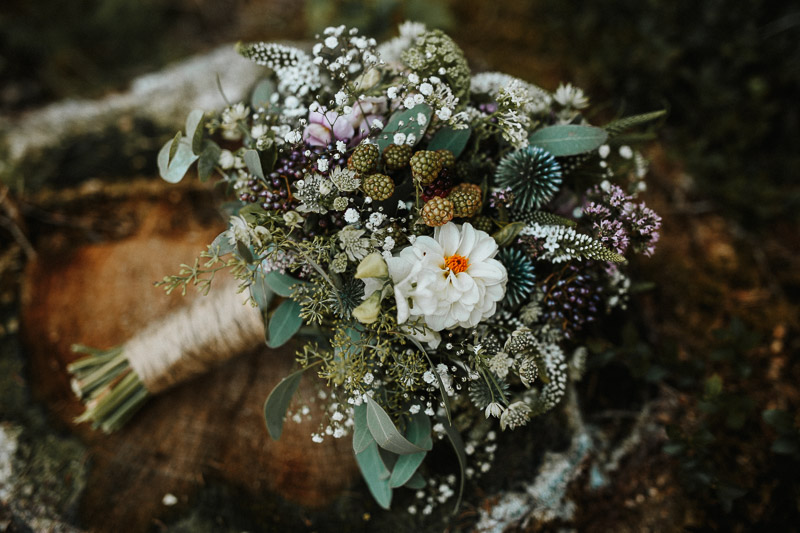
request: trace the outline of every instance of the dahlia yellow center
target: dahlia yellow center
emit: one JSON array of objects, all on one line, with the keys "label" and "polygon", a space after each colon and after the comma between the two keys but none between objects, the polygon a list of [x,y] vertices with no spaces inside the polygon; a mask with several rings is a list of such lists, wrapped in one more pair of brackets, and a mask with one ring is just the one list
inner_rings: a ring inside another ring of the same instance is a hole
[{"label": "dahlia yellow center", "polygon": [[467,270],[469,266],[469,262],[468,258],[457,254],[455,254],[445,258],[445,267],[455,274],[461,273]]}]

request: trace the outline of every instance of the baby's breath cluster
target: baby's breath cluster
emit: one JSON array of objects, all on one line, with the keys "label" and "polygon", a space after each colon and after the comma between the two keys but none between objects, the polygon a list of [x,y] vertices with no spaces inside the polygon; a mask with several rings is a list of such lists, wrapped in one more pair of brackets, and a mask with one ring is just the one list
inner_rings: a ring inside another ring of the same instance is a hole
[{"label": "baby's breath cluster", "polygon": [[[458,500],[462,482],[487,472],[501,444],[498,431],[521,430],[559,404],[571,379],[579,379],[586,367],[585,333],[610,309],[625,307],[628,295],[627,259],[636,254],[652,255],[661,219],[640,200],[646,166],[639,152],[614,141],[622,128],[646,121],[635,117],[606,128],[591,125],[582,114],[590,103],[581,89],[568,84],[549,91],[503,73],[473,74],[459,46],[443,32],[404,22],[397,38],[383,44],[343,26],[324,29],[309,53],[286,45],[267,43],[239,44],[237,49],[246,58],[268,68],[249,102],[238,102],[200,118],[198,125],[166,147],[167,165],[196,160],[201,179],[216,175],[233,197],[228,229],[213,242],[204,258],[164,281],[168,291],[194,284],[207,288],[217,270],[229,268],[264,316],[267,344],[277,347],[295,337],[304,339],[295,352],[298,371],[319,376],[324,386],[303,405],[287,404],[297,373],[284,380],[265,404],[267,426],[272,433],[285,417],[299,423],[322,417],[310,440],[317,443],[333,438],[352,438],[355,455],[378,503],[388,508],[393,488],[410,487],[419,499],[407,511],[429,515],[435,506]],[[428,451],[440,441],[452,442],[468,462],[459,477],[419,462],[406,472],[399,458]]]}]

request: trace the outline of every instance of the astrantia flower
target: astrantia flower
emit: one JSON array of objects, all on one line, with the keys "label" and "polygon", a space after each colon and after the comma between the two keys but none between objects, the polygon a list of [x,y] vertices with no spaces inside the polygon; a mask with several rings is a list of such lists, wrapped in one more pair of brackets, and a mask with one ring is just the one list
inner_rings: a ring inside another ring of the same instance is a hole
[{"label": "astrantia flower", "polygon": [[460,227],[452,222],[436,228],[434,237],[423,236],[417,237],[413,244],[403,249],[398,256],[387,259],[390,276],[393,281],[399,324],[418,317],[432,331],[439,331],[457,326],[468,328],[474,327],[494,314],[498,303],[504,297],[507,275],[505,267],[494,258],[498,250],[497,244],[489,234],[475,229],[468,222]]}]

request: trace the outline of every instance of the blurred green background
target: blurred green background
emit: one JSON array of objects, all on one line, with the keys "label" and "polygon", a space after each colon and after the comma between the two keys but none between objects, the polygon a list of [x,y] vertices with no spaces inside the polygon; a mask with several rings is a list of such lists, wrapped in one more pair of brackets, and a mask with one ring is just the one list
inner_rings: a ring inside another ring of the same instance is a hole
[{"label": "blurred green background", "polygon": [[[505,71],[552,90],[563,80],[582,86],[591,97],[599,119],[666,108],[670,113],[650,154],[655,160],[654,204],[665,217],[661,252],[637,273],[658,284],[649,297],[651,329],[635,326],[600,363],[615,360],[649,387],[664,383],[680,404],[680,420],[665,421],[671,439],[665,449],[669,467],[678,473],[685,510],[664,529],[719,530],[796,530],[800,513],[800,374],[798,333],[800,292],[800,186],[800,5],[770,0],[683,2],[648,0],[549,0],[490,2],[475,0],[305,0],[142,0],[136,3],[123,0],[4,0],[0,13],[0,112],[12,117],[63,98],[92,98],[125,88],[131,77],[156,70],[174,60],[238,40],[308,39],[329,24],[355,25],[379,39],[391,36],[399,22],[412,18],[449,31],[465,50],[473,68]],[[621,499],[594,503],[597,509],[624,505]]]}]

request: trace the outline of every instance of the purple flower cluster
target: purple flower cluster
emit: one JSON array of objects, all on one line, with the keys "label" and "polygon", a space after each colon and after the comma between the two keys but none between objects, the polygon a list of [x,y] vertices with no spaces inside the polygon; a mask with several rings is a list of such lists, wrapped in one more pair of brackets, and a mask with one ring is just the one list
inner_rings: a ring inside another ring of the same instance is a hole
[{"label": "purple flower cluster", "polygon": [[567,339],[573,338],[574,334],[583,328],[586,324],[595,321],[601,301],[601,287],[588,269],[571,264],[556,276],[550,276],[540,285],[547,296],[544,301],[543,315],[547,321],[559,326]]},{"label": "purple flower cluster", "polygon": [[490,207],[495,208],[501,205],[509,209],[513,203],[514,197],[511,187],[501,188],[499,188],[492,191],[489,196],[488,202]]},{"label": "purple flower cluster", "polygon": [[606,182],[587,191],[582,211],[592,223],[595,236],[613,251],[623,255],[630,245],[635,252],[650,256],[654,253],[656,244],[660,237],[661,217],[643,203],[635,203],[633,197],[626,194],[621,187]]}]

